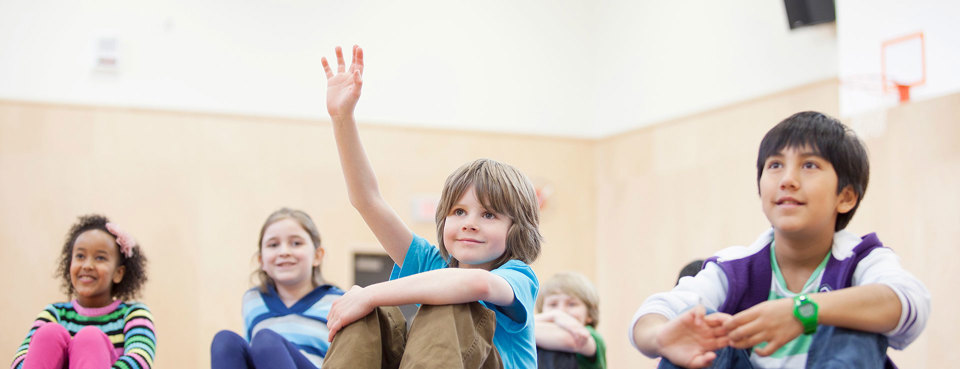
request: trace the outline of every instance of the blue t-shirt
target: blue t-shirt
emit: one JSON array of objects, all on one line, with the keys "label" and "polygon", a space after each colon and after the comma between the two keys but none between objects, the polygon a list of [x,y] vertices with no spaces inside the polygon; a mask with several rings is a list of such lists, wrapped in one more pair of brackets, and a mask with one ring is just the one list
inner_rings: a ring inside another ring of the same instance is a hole
[{"label": "blue t-shirt", "polygon": [[[511,260],[490,272],[505,279],[513,290],[516,299],[508,306],[499,306],[483,301],[479,301],[483,306],[494,311],[496,316],[496,326],[493,342],[498,351],[505,368],[533,368],[537,367],[533,318],[534,314],[533,310],[539,286],[536,276],[528,265],[518,260]],[[404,260],[402,268],[395,265],[389,278],[392,280],[432,270],[446,268],[448,263],[443,258],[438,248],[415,234]]]}]

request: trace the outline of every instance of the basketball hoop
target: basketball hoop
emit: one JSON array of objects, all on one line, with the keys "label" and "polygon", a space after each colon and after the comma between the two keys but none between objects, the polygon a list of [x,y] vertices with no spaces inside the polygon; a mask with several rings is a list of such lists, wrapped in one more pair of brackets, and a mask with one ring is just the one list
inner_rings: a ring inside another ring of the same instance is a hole
[{"label": "basketball hoop", "polygon": [[910,99],[910,85],[896,84],[896,87],[898,92],[899,98],[899,102],[902,103],[908,102]]},{"label": "basketball hoop", "polygon": [[901,104],[910,101],[910,91],[911,87],[924,85],[927,77],[925,51],[925,41],[923,32],[914,33],[882,41],[881,50],[881,73],[882,81],[885,91],[896,91]]}]

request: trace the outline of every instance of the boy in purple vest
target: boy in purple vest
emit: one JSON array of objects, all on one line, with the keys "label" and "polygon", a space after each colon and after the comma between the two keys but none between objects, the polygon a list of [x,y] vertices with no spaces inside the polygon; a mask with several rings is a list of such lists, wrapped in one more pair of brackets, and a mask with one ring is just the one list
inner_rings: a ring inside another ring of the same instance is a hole
[{"label": "boy in purple vest", "polygon": [[757,163],[758,185],[763,212],[772,226],[751,245],[726,248],[707,260],[696,277],[684,277],[672,291],[651,295],[636,312],[628,335],[633,345],[648,357],[662,357],[660,367],[772,368],[837,367],[874,368],[893,365],[886,356],[887,345],[902,350],[921,334],[930,312],[930,294],[921,282],[901,267],[898,257],[872,233],[861,237],[844,230],[857,208],[867,187],[869,168],[866,150],[854,132],[833,118],[817,112],[802,112],[789,117],[770,130],[761,141]]}]

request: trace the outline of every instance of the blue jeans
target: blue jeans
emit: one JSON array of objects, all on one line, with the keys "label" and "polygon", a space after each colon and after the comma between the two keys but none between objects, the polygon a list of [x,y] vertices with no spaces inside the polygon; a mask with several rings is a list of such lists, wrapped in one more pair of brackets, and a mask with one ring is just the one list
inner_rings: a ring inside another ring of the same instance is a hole
[{"label": "blue jeans", "polygon": [[277,368],[282,369],[316,369],[315,365],[300,352],[297,346],[291,343],[277,333],[268,329],[263,329],[256,334],[250,344],[236,333],[224,330],[216,334],[211,345],[211,369]]},{"label": "blue jeans", "polygon": [[[888,345],[886,336],[879,334],[820,325],[814,336],[808,354],[806,368],[873,368],[896,367],[887,359],[886,350]],[[749,369],[754,367],[750,361],[750,351],[745,349],[736,349],[729,346],[716,351],[717,356],[709,368]],[[681,368],[663,358],[657,368]]]}]

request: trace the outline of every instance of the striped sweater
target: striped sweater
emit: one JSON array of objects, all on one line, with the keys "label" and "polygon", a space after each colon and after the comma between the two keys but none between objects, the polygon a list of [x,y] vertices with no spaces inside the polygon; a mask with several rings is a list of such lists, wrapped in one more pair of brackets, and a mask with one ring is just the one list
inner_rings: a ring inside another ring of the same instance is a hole
[{"label": "striped sweater", "polygon": [[304,356],[319,368],[329,347],[327,321],[327,316],[334,301],[345,293],[333,285],[325,285],[319,286],[288,308],[279,297],[273,285],[268,285],[268,293],[262,293],[259,289],[255,288],[248,290],[243,297],[242,309],[246,339],[251,342],[256,333],[264,329],[269,329],[279,334],[288,341],[296,345]]},{"label": "striped sweater", "polygon": [[155,356],[156,341],[152,315],[146,306],[140,303],[128,303],[118,300],[102,308],[84,308],[75,301],[56,303],[47,306],[38,316],[23,342],[18,349],[12,363],[11,369],[21,369],[34,333],[41,325],[53,323],[60,324],[73,336],[86,326],[96,326],[109,337],[119,357],[112,367],[118,369],[148,369],[152,367]]}]

